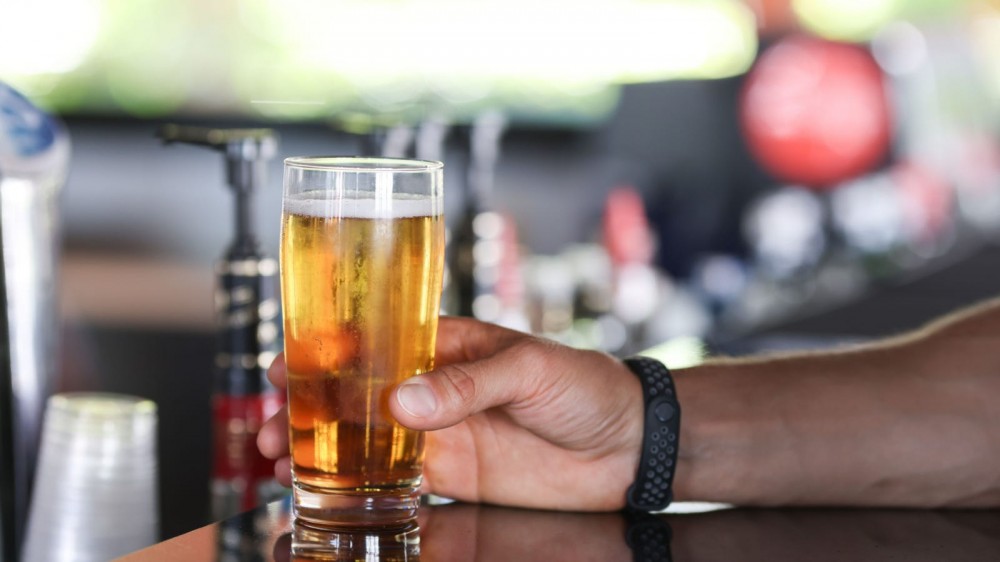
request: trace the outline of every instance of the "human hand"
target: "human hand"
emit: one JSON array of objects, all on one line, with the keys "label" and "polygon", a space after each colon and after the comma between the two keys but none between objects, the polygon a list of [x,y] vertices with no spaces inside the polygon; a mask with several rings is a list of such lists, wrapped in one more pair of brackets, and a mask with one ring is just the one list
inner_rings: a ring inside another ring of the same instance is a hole
[{"label": "human hand", "polygon": [[[614,510],[624,506],[626,490],[635,477],[642,437],[643,412],[640,382],[621,362],[606,354],[569,348],[543,339],[467,318],[441,317],[439,326],[436,356],[438,368],[407,380],[392,393],[388,408],[399,423],[414,429],[427,431],[423,491],[465,501],[548,509],[581,510]],[[264,456],[278,459],[275,470],[280,483],[290,484],[290,461],[288,454],[287,412],[282,410],[262,427],[257,443]],[[278,388],[285,388],[286,366],[280,355],[267,374]]]}]

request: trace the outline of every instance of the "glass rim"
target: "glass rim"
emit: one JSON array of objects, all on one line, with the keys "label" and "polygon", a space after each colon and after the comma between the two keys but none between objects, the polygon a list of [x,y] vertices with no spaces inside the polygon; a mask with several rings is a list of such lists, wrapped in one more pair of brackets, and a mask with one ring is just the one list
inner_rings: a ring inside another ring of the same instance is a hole
[{"label": "glass rim", "polygon": [[285,168],[295,168],[307,170],[361,173],[377,172],[422,173],[437,171],[443,169],[443,163],[439,161],[390,157],[336,156],[297,156],[284,159]]},{"label": "glass rim", "polygon": [[48,405],[51,410],[74,416],[112,418],[156,415],[157,411],[156,403],[148,399],[131,395],[108,392],[69,392],[53,394],[49,399]]}]

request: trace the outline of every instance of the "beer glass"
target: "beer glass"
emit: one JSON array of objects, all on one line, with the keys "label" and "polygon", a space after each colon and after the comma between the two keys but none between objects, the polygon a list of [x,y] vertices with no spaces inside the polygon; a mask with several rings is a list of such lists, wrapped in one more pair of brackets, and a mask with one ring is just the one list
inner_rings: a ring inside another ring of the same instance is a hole
[{"label": "beer glass", "polygon": [[424,434],[400,426],[387,410],[390,391],[406,378],[433,369],[444,260],[443,165],[438,162],[383,158],[337,157],[298,157],[285,159],[281,252],[281,281],[284,316],[293,483],[293,510],[300,523],[327,528],[363,528],[402,525],[414,518],[419,500]]}]

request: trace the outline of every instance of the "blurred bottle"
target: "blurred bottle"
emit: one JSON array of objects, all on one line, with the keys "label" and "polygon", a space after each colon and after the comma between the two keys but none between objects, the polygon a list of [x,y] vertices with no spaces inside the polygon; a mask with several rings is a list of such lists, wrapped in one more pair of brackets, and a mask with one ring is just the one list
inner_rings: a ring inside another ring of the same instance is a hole
[{"label": "blurred bottle", "polygon": [[269,129],[208,129],[189,127],[167,126],[160,132],[164,141],[199,145],[223,152],[226,158],[227,180],[234,193],[234,239],[217,266],[216,303],[219,333],[213,401],[214,460],[211,487],[213,519],[222,519],[281,497],[286,492],[274,479],[273,462],[263,457],[257,449],[256,438],[261,425],[281,407],[286,398],[266,379],[266,371],[281,347],[281,322],[277,288],[278,263],[260,251],[253,226],[253,193],[265,183],[267,165],[277,152],[277,138]]},{"label": "blurred bottle", "polygon": [[573,314],[573,339],[576,346],[591,349],[596,349],[614,354],[626,347],[628,335],[624,323],[612,313],[614,294],[614,282],[612,262],[605,248],[597,244],[588,243],[574,245],[567,248],[563,255],[572,269],[574,282],[572,310]]},{"label": "blurred bottle", "polygon": [[569,345],[584,347],[587,343],[581,342],[574,330],[574,297],[576,285],[572,263],[563,256],[545,256],[537,255],[530,258],[527,265],[527,277],[530,290],[529,306],[530,332]]},{"label": "blurred bottle", "polygon": [[726,322],[738,331],[799,310],[806,304],[814,300],[817,275],[831,249],[830,230],[827,225],[828,218],[827,199],[812,191],[794,186],[785,186],[763,194],[753,201],[743,216],[742,230],[751,254],[744,290],[740,299],[730,302]]},{"label": "blurred bottle", "polygon": [[826,211],[823,198],[813,192],[795,187],[785,187],[765,194],[752,203],[744,216],[743,231],[752,252],[755,275],[777,285],[798,285],[811,275],[819,265],[828,249],[829,237],[826,227]]},{"label": "blurred bottle", "polygon": [[24,529],[37,457],[43,407],[53,388],[59,360],[56,296],[59,239],[58,194],[65,179],[69,162],[70,142],[67,131],[57,120],[41,111],[13,89],[0,81],[0,530],[0,551],[4,560],[16,560]]},{"label": "blurred bottle", "polygon": [[604,246],[611,260],[614,284],[611,308],[612,312],[625,326],[627,335],[626,343],[618,352],[626,354],[643,349],[647,344],[646,324],[661,304],[660,275],[651,264],[655,250],[655,241],[645,211],[645,205],[639,192],[630,186],[619,186],[610,192],[606,202],[603,227]]},{"label": "blurred bottle", "polygon": [[524,291],[516,226],[511,216],[495,211],[493,197],[496,164],[499,159],[502,136],[507,122],[500,113],[489,112],[478,116],[470,130],[470,156],[462,216],[449,241],[449,291],[453,291],[450,301],[453,308],[446,312],[467,316],[521,330],[528,330],[528,323],[524,308]]}]

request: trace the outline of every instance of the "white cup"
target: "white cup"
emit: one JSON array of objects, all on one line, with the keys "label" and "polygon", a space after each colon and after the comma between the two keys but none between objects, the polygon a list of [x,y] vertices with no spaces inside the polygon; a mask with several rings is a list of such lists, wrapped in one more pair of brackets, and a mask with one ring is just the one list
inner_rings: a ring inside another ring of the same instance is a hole
[{"label": "white cup", "polygon": [[70,393],[51,396],[47,405],[23,555],[23,561],[105,561],[156,543],[159,533],[159,503],[157,483],[156,432],[157,420],[156,405],[151,401],[131,396],[101,393]]}]

